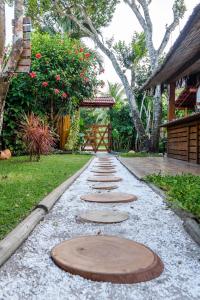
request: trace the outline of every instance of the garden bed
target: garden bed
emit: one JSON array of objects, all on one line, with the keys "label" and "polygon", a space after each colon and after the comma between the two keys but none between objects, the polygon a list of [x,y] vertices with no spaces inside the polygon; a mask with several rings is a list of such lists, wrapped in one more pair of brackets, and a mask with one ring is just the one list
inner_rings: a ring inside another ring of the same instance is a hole
[{"label": "garden bed", "polygon": [[147,181],[152,183],[160,188],[166,192],[167,199],[171,204],[174,208],[179,208],[183,210],[192,214],[199,222],[200,220],[200,176],[196,176],[191,174],[186,174],[178,175],[174,176],[170,175],[153,174],[145,177]]},{"label": "garden bed", "polygon": [[26,156],[20,157],[15,157],[8,161],[0,161],[0,189],[1,193],[0,200],[0,240],[29,214],[32,209],[37,205],[39,201],[60,184],[71,176],[87,162],[88,162],[91,156],[87,155],[50,155],[48,156],[43,156],[40,162],[30,162]]}]

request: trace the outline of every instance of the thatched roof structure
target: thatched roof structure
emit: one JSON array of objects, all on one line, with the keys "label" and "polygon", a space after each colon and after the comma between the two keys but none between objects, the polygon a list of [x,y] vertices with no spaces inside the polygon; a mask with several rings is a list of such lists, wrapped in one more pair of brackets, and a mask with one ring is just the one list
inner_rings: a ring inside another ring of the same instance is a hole
[{"label": "thatched roof structure", "polygon": [[163,83],[168,83],[176,81],[186,76],[200,72],[200,3],[195,8],[193,12],[185,26],[174,44],[167,55],[163,63],[156,72],[155,71],[142,88],[147,89]]}]

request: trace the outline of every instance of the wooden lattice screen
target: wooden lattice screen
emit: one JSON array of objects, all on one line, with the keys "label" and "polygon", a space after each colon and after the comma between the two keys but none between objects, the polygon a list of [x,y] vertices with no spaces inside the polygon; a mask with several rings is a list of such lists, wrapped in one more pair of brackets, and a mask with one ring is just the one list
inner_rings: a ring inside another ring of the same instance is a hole
[{"label": "wooden lattice screen", "polygon": [[112,142],[111,137],[111,125],[100,125],[94,124],[96,125],[92,125],[86,129],[85,134],[84,141],[84,145],[82,146],[82,150],[89,151],[91,150],[95,152],[100,151],[105,151],[110,152],[111,150],[111,146]]}]

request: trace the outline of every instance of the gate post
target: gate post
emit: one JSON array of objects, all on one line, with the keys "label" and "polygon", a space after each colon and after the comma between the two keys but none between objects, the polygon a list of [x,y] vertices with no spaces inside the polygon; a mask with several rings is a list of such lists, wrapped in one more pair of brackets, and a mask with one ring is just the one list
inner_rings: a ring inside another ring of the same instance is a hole
[{"label": "gate post", "polygon": [[110,153],[112,149],[112,126],[110,123],[108,126],[108,136],[109,146],[108,149]]}]

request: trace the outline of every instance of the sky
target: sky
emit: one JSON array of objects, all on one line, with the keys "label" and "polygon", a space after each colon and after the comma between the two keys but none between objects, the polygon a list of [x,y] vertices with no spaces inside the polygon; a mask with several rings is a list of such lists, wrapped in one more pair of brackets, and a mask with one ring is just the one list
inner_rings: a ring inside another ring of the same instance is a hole
[{"label": "sky", "polygon": [[[118,6],[112,20],[109,26],[103,29],[103,33],[104,39],[109,39],[113,36],[115,41],[122,40],[126,41],[127,43],[130,42],[134,31],[141,31],[141,28],[136,18],[130,8],[122,2]],[[173,19],[172,5],[173,7],[174,0],[152,0],[150,7],[150,15],[152,19],[153,27],[153,38],[154,44],[157,49],[161,41],[165,31],[166,24],[170,24]],[[165,51],[167,52],[173,44],[182,29],[186,23],[193,10],[196,5],[200,3],[200,0],[185,0],[187,10],[184,17],[181,21],[180,24],[172,34],[169,42]],[[115,72],[111,63],[107,57],[101,53],[104,59],[104,65],[105,73],[101,75],[101,79],[107,83],[107,81],[113,82],[120,82],[120,80]],[[12,38],[12,34],[11,21],[13,17],[13,9],[7,7],[6,12],[7,38],[7,42],[10,42]],[[88,46],[94,47],[92,42],[88,39],[85,41]]]}]

